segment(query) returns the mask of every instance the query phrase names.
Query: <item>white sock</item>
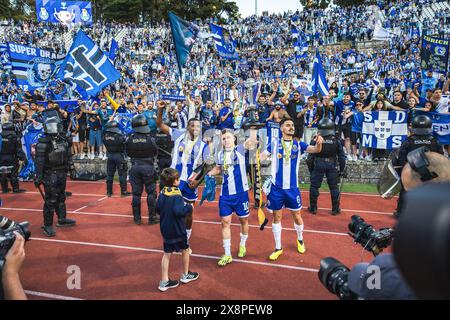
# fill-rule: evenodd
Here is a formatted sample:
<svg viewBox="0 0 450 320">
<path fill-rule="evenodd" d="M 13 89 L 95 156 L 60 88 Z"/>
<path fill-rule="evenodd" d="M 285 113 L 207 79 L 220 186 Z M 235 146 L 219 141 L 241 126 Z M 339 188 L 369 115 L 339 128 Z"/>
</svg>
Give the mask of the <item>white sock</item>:
<svg viewBox="0 0 450 320">
<path fill-rule="evenodd" d="M 190 240 L 191 235 L 192 233 L 192 229 L 186 229 L 187 235 L 188 240 Z"/>
<path fill-rule="evenodd" d="M 272 224 L 272 230 L 275 242 L 275 244 L 276 250 L 280 250 L 282 249 L 281 242 L 281 237 L 282 227 L 281 223 L 277 223 L 279 224 Z"/>
<path fill-rule="evenodd" d="M 227 256 L 231 256 L 231 239 L 224 239 L 223 242 L 223 246 L 225 251 L 225 255 Z"/>
<path fill-rule="evenodd" d="M 303 225 L 298 225 L 294 223 L 294 227 L 297 232 L 298 239 L 299 241 L 303 241 L 303 235 L 304 225 L 302 224 Z"/>
<path fill-rule="evenodd" d="M 248 238 L 248 235 L 245 235 L 241 233 L 240 236 L 240 245 L 241 247 L 245 247 L 246 246 L 246 242 Z"/>
</svg>

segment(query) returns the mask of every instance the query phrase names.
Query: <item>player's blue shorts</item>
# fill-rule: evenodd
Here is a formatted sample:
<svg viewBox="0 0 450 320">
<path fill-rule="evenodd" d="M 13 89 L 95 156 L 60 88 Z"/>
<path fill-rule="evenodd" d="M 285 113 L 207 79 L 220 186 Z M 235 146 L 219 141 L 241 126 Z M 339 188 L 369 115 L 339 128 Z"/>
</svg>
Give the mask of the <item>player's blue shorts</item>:
<svg viewBox="0 0 450 320">
<path fill-rule="evenodd" d="M 198 198 L 198 196 L 197 189 L 193 190 L 190 188 L 188 183 L 184 181 L 180 181 L 180 183 L 179 188 L 185 201 L 190 202 L 195 202 Z"/>
<path fill-rule="evenodd" d="M 235 195 L 229 196 L 220 196 L 219 201 L 219 211 L 220 217 L 226 217 L 232 215 L 233 212 L 235 212 L 239 218 L 244 218 L 248 217 L 250 213 L 249 210 L 249 201 L 248 192 L 243 192 Z"/>
<path fill-rule="evenodd" d="M 270 194 L 269 192 L 268 198 L 267 209 L 271 211 L 277 211 L 285 208 L 292 211 L 300 211 L 302 208 L 302 201 L 299 188 L 286 189 L 285 190 L 276 186 L 272 184 Z"/>
</svg>

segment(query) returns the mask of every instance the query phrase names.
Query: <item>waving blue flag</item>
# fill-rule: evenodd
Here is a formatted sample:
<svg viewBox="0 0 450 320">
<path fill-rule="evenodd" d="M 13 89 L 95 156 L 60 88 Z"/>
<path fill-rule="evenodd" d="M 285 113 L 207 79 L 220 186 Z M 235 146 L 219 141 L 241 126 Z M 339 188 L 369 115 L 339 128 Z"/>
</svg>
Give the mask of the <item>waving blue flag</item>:
<svg viewBox="0 0 450 320">
<path fill-rule="evenodd" d="M 171 27 L 172 35 L 175 47 L 180 76 L 182 75 L 182 68 L 186 66 L 187 59 L 198 36 L 199 31 L 199 27 L 182 19 L 177 16 L 172 12 L 169 12 L 169 19 Z"/>
<path fill-rule="evenodd" d="M 418 115 L 425 115 L 431 118 L 433 125 L 433 132 L 435 137 L 439 142 L 440 144 L 445 145 L 450 145 L 450 114 L 443 114 L 432 112 L 417 112 Z"/>
<path fill-rule="evenodd" d="M 90 96 L 94 96 L 108 85 L 116 81 L 120 78 L 120 73 L 115 68 L 111 62 L 94 41 L 87 36 L 82 30 L 79 30 L 57 76 L 58 79 L 61 79 L 71 84 L 73 89 L 77 90 L 83 98 L 87 100 Z"/>
<path fill-rule="evenodd" d="M 109 59 L 114 63 L 116 57 L 119 49 L 119 47 L 117 42 L 114 38 L 111 43 L 111 45 L 109 53 Z"/>
<path fill-rule="evenodd" d="M 323 95 L 321 96 L 326 96 L 329 94 L 329 90 L 328 85 L 326 79 L 326 75 L 324 70 L 319 52 L 319 50 L 316 50 L 316 56 L 314 60 L 313 68 L 312 85 L 312 91 L 315 95 L 319 92 Z"/>
<path fill-rule="evenodd" d="M 236 44 L 228 30 L 222 27 L 218 26 L 214 24 L 210 24 L 211 30 L 214 35 L 215 42 L 218 53 L 221 57 L 232 60 L 239 59 L 238 55 L 236 51 Z"/>
<path fill-rule="evenodd" d="M 32 180 L 34 177 L 35 169 L 35 165 L 32 156 L 32 146 L 38 142 L 38 139 L 44 135 L 42 124 L 35 125 L 31 122 L 26 128 L 23 133 L 22 139 L 21 140 L 22 144 L 22 148 L 26 156 L 27 160 L 26 164 L 19 174 L 19 177 L 25 180 Z"/>
</svg>

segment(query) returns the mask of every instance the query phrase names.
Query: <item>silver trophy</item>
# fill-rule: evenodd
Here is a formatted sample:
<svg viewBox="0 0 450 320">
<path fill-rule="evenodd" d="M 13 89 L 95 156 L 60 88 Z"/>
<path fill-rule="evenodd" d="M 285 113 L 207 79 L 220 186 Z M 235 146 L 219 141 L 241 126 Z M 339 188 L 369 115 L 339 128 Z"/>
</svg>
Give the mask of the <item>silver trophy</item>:
<svg viewBox="0 0 450 320">
<path fill-rule="evenodd" d="M 249 103 L 248 107 L 247 108 L 247 114 L 248 116 L 245 121 L 243 127 L 246 130 L 250 128 L 259 129 L 265 126 L 265 124 L 264 123 L 260 123 L 258 119 L 257 110 L 254 98 L 254 88 L 256 83 L 255 79 L 251 78 L 250 78 L 246 80 L 244 84 L 246 88 L 246 95 L 248 99 Z"/>
</svg>

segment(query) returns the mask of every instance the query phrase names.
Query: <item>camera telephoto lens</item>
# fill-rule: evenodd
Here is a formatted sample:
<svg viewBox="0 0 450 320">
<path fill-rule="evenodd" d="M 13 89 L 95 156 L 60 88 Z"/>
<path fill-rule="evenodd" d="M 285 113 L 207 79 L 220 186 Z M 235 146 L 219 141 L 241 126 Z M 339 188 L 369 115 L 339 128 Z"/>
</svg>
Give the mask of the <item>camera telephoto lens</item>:
<svg viewBox="0 0 450 320">
<path fill-rule="evenodd" d="M 327 289 L 329 291 L 337 296 L 342 300 L 355 300 L 359 297 L 348 288 L 348 276 L 350 269 L 336 259 L 331 257 L 321 259 L 320 266 L 318 275 L 321 282 Z"/>
</svg>

